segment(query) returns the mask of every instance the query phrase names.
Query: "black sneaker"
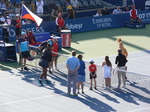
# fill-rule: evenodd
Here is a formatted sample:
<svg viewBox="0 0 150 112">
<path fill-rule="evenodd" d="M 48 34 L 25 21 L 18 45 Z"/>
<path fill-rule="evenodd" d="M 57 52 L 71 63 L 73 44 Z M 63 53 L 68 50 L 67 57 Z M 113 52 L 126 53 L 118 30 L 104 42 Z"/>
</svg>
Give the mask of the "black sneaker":
<svg viewBox="0 0 150 112">
<path fill-rule="evenodd" d="M 24 67 L 24 70 L 30 70 L 26 67 Z"/>
<path fill-rule="evenodd" d="M 89 89 L 89 90 L 93 90 L 91 86 Z"/>
<path fill-rule="evenodd" d="M 53 72 L 49 71 L 50 74 L 53 74 L 51 73 Z"/>
</svg>

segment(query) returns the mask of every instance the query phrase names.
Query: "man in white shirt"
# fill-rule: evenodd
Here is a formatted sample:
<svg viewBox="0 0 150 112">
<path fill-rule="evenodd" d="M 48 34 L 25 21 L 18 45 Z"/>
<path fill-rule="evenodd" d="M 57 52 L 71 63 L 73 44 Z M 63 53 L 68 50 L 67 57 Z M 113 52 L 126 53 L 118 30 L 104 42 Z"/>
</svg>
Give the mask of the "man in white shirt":
<svg viewBox="0 0 150 112">
<path fill-rule="evenodd" d="M 44 4 L 43 0 L 37 0 L 36 3 L 37 9 L 37 13 L 38 15 L 42 15 L 43 13 L 43 8 Z"/>
<path fill-rule="evenodd" d="M 114 9 L 112 14 L 121 14 L 122 13 L 122 9 L 121 11 L 120 6 L 118 6 L 117 9 Z"/>
</svg>

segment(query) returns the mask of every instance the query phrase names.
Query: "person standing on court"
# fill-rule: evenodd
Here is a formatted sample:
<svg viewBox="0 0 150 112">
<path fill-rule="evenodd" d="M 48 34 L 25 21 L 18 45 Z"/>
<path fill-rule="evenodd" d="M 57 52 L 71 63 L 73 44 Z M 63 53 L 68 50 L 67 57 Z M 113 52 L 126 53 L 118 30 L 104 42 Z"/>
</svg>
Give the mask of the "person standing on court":
<svg viewBox="0 0 150 112">
<path fill-rule="evenodd" d="M 127 62 L 127 60 L 125 56 L 125 55 L 122 54 L 122 50 L 120 48 L 118 51 L 118 56 L 116 57 L 115 64 L 117 64 L 117 68 L 121 70 L 125 70 L 126 68 L 126 66 L 125 66 Z M 118 72 L 117 76 L 118 74 L 118 85 L 117 89 L 120 90 L 121 82 L 121 76 L 122 78 L 123 84 L 123 88 L 125 88 L 126 84 L 126 78 L 125 80 L 126 73 L 122 71 L 120 71 L 118 70 L 117 74 Z"/>
<path fill-rule="evenodd" d="M 52 39 L 53 43 L 53 47 L 52 52 L 56 52 L 54 53 L 52 53 L 52 60 L 50 68 L 51 66 L 50 70 L 51 68 L 53 72 L 54 71 L 54 67 L 55 66 L 55 70 L 59 71 L 58 70 L 57 64 L 58 54 L 55 53 L 58 53 L 59 48 L 58 43 L 58 41 L 55 37 Z M 53 63 L 54 65 L 53 67 Z"/>
<path fill-rule="evenodd" d="M 81 59 L 84 57 L 80 54 L 76 57 L 78 58 L 80 62 L 80 66 L 78 70 L 78 95 L 80 92 L 79 91 L 81 85 L 82 93 L 83 95 L 84 93 L 84 89 L 85 75 L 85 62 Z"/>
<path fill-rule="evenodd" d="M 90 62 L 89 70 L 90 74 L 90 90 L 93 90 L 92 86 L 93 84 L 93 78 L 94 80 L 94 89 L 97 90 L 96 86 L 96 82 L 97 74 L 96 76 L 97 67 L 94 63 L 94 60 L 91 59 Z"/>
<path fill-rule="evenodd" d="M 21 66 L 22 66 L 23 62 L 24 59 L 24 66 L 25 67 L 21 67 L 21 71 L 22 70 L 24 69 L 25 70 L 29 70 L 26 66 L 26 60 L 31 57 L 29 51 L 29 43 L 28 38 L 26 32 L 22 32 L 21 35 L 21 36 L 18 41 L 18 49 L 21 59 L 20 58 L 21 64 Z"/>
<path fill-rule="evenodd" d="M 104 89 L 109 89 L 111 86 L 111 77 L 110 79 L 111 75 L 112 65 L 109 59 L 109 56 L 105 56 L 105 60 L 102 64 L 104 77 L 105 79 L 105 86 L 106 88 Z"/>
<path fill-rule="evenodd" d="M 79 59 L 78 59 L 74 56 L 76 56 L 76 51 L 73 50 L 72 52 L 72 56 L 71 57 L 67 59 L 66 63 L 66 67 L 68 71 L 68 80 L 67 78 L 68 82 L 67 86 L 68 92 L 67 94 L 70 95 L 71 91 L 71 81 L 73 81 L 73 95 L 76 96 L 77 95 L 76 92 L 76 86 L 77 82 L 78 70 L 80 66 L 80 64 Z"/>
<path fill-rule="evenodd" d="M 119 38 L 115 41 L 119 44 L 119 49 L 123 50 L 122 51 L 122 54 L 125 55 L 126 59 L 128 56 L 128 52 L 126 48 L 124 46 L 121 38 Z"/>
<path fill-rule="evenodd" d="M 42 84 L 42 80 L 43 76 L 45 80 L 44 82 L 45 84 L 49 83 L 48 79 L 47 78 L 47 68 L 49 67 L 49 63 L 50 63 L 52 58 L 52 54 L 51 49 L 52 51 L 53 46 L 48 43 L 47 46 L 42 52 L 41 61 L 40 59 L 39 66 L 43 67 L 42 68 L 42 72 L 39 79 L 39 84 Z"/>
</svg>

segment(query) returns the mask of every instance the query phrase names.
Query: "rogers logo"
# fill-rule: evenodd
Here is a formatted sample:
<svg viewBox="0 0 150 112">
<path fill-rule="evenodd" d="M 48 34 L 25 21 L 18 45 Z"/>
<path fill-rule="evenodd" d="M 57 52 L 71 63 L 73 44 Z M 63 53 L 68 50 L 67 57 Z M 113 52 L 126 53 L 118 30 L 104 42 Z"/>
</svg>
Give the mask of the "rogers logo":
<svg viewBox="0 0 150 112">
<path fill-rule="evenodd" d="M 68 23 L 65 25 L 69 28 L 67 29 L 81 29 L 83 25 L 84 24 L 74 24 L 74 25 L 70 23 Z"/>
</svg>

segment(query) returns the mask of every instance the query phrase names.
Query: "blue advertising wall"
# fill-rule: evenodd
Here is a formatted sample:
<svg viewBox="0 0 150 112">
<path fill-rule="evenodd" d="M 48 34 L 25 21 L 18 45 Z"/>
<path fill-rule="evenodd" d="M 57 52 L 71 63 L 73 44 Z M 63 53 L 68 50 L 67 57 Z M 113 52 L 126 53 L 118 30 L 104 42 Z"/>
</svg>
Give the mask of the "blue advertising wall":
<svg viewBox="0 0 150 112">
<path fill-rule="evenodd" d="M 67 27 L 74 33 L 84 32 L 98 30 L 108 29 L 112 28 L 123 27 L 125 26 L 125 23 L 130 21 L 130 18 L 129 13 L 124 13 L 126 14 L 110 15 L 103 16 L 97 17 L 91 17 L 75 19 L 66 20 L 65 22 Z M 56 29 L 55 22 L 53 21 L 51 22 L 43 22 L 40 27 L 41 28 L 37 28 L 35 24 L 27 25 L 23 25 L 22 27 L 22 31 L 32 31 L 34 34 L 47 32 L 56 31 Z M 150 23 L 150 11 L 141 11 L 138 16 L 141 18 L 144 23 Z M 15 27 L 13 26 L 11 27 L 10 28 L 10 40 L 15 39 Z"/>
</svg>

